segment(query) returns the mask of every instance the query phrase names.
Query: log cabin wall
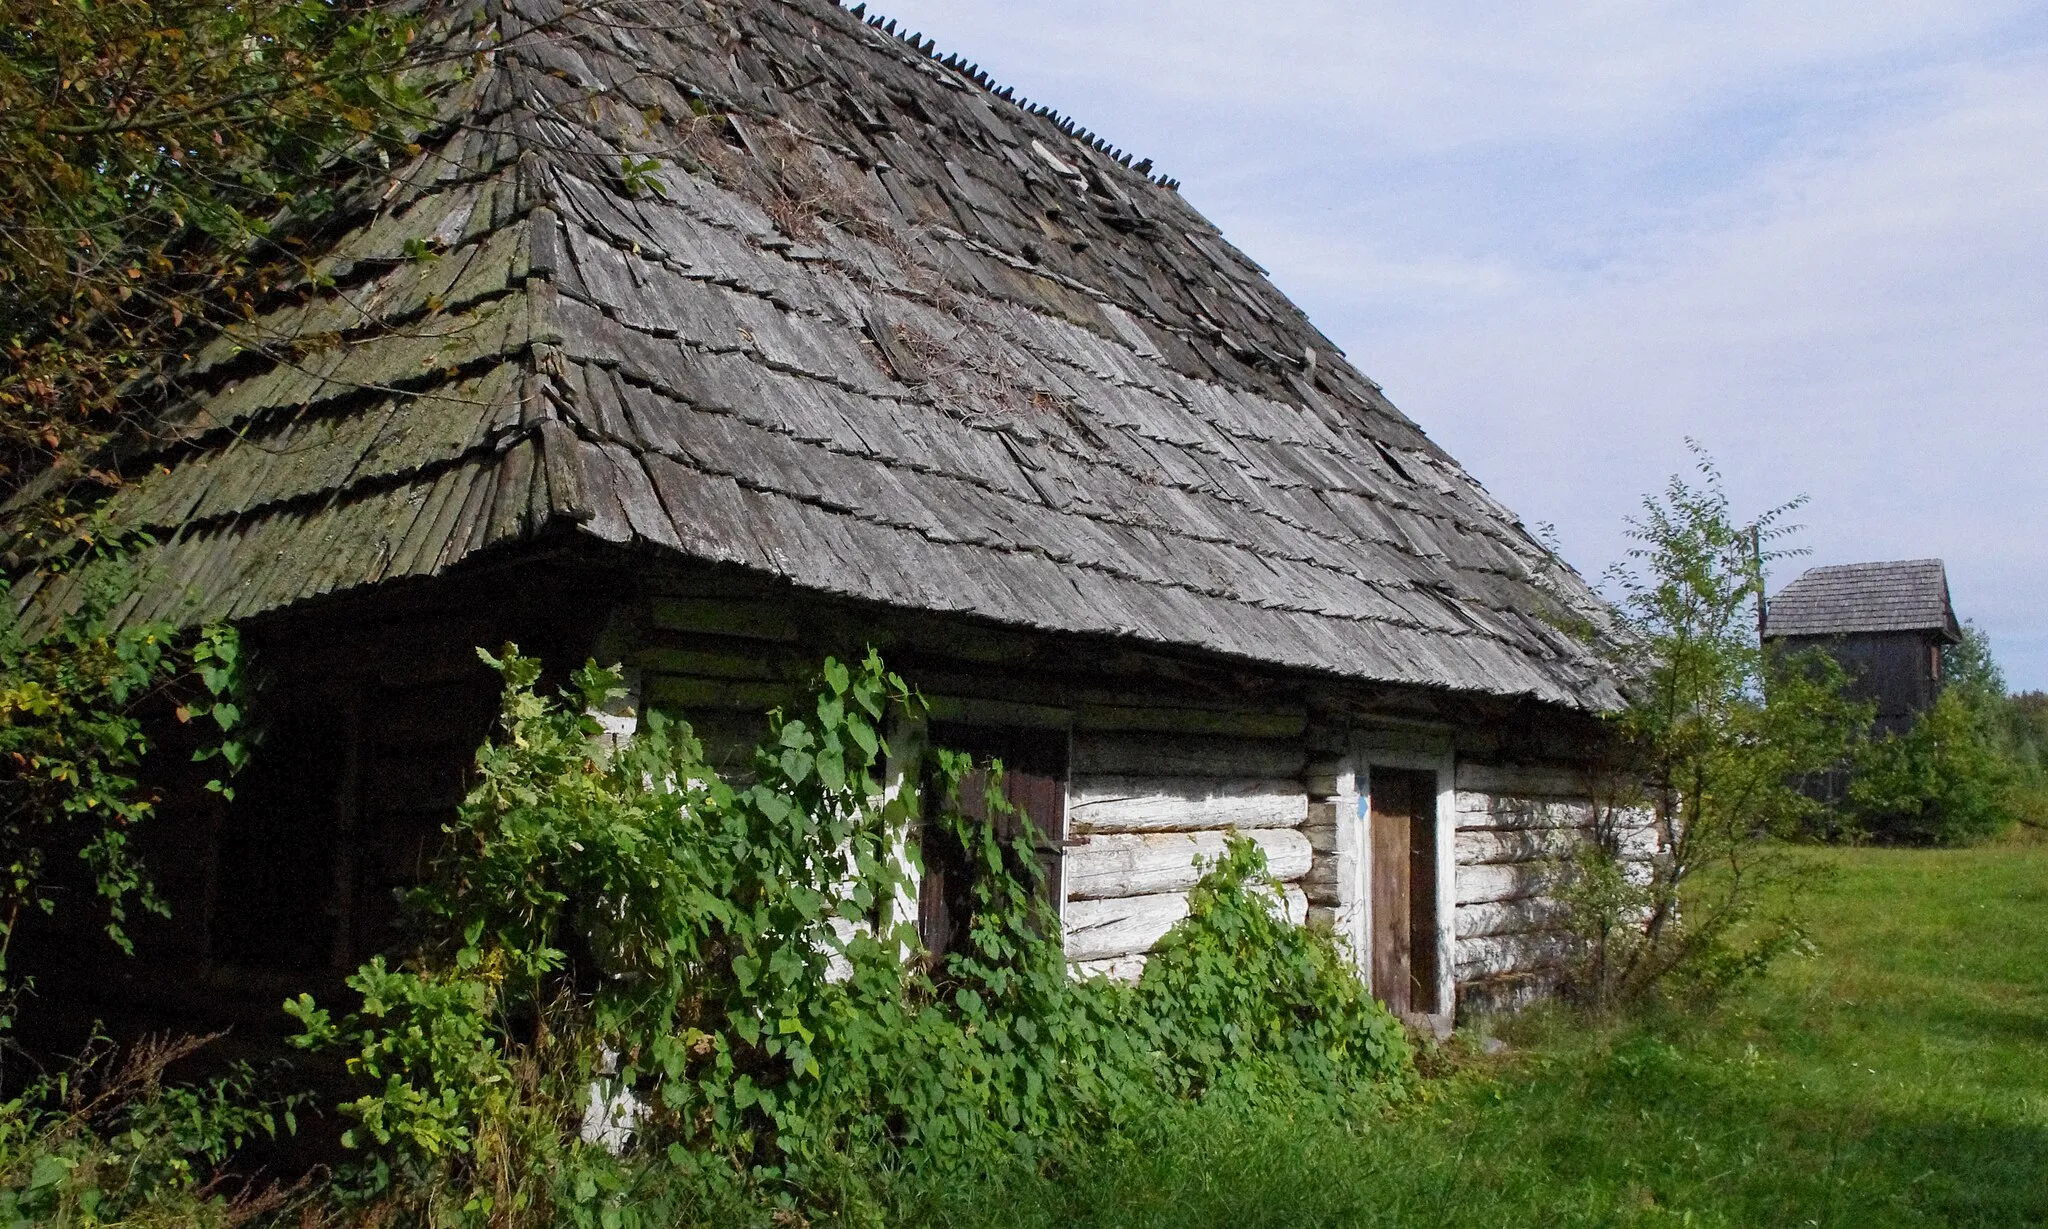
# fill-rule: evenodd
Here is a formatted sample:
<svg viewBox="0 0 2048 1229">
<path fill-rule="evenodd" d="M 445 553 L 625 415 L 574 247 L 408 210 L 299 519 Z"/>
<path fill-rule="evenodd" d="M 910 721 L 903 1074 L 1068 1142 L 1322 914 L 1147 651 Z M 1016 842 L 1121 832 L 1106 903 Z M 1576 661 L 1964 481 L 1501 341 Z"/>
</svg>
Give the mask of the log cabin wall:
<svg viewBox="0 0 2048 1229">
<path fill-rule="evenodd" d="M 1557 992 L 1576 944 L 1567 927 L 1567 908 L 1556 896 L 1558 861 L 1576 845 L 1593 839 L 1598 825 L 1614 824 L 1625 859 L 1640 862 L 1657 849 L 1658 835 L 1653 815 L 1641 809 L 1615 810 L 1595 796 L 1603 792 L 1582 766 L 1459 762 L 1456 773 L 1455 968 L 1458 1013 L 1509 1010 Z"/>
<path fill-rule="evenodd" d="M 1309 916 L 1304 884 L 1315 858 L 1308 833 L 1308 711 L 1301 681 L 1152 654 L 794 595 L 784 588 L 702 573 L 671 578 L 622 616 L 610 639 L 631 668 L 645 705 L 687 718 L 715 768 L 743 772 L 747 752 L 766 730 L 765 711 L 802 703 L 823 655 L 856 656 L 872 645 L 926 697 L 934 725 L 1064 733 L 1067 740 L 1066 819 L 1059 900 L 1068 954 L 1079 972 L 1135 976 L 1148 953 L 1187 909 L 1187 893 L 1199 877 L 1194 859 L 1218 856 L 1232 827 L 1261 843 L 1296 922 Z"/>
<path fill-rule="evenodd" d="M 137 848 L 170 909 L 168 919 L 134 910 L 135 957 L 124 956 L 99 933 L 105 919 L 87 891 L 75 891 L 54 916 L 26 929 L 16 956 L 40 989 L 27 1043 L 41 1053 L 74 1051 L 98 1021 L 117 1039 L 164 1031 L 236 1030 L 217 1050 L 227 1056 L 272 1057 L 291 1026 L 278 1004 L 304 990 L 330 1002 L 359 963 L 400 943 L 398 894 L 421 879 L 471 780 L 475 754 L 497 717 L 500 682 L 475 653 L 511 641 L 548 663 L 552 680 L 588 654 L 612 601 L 604 577 L 544 562 L 465 578 L 461 583 L 303 609 L 246 626 L 243 643 L 259 681 L 250 716 L 261 738 L 229 804 L 203 787 L 219 765 L 190 763 L 194 731 L 163 718 L 151 728 L 162 747 L 148 768 L 162 798 L 156 815 L 137 830 Z"/>
<path fill-rule="evenodd" d="M 1285 912 L 1296 922 L 1307 922 L 1311 903 L 1305 889 L 1317 857 L 1309 834 L 1310 796 L 1303 780 L 1309 757 L 1296 720 L 1277 713 L 1265 728 L 1249 714 L 1236 715 L 1248 728 L 1236 735 L 1188 732 L 1198 716 L 1187 710 L 1131 709 L 1111 724 L 1076 730 L 1070 795 L 1065 926 L 1067 956 L 1079 972 L 1134 978 L 1157 943 L 1188 911 L 1188 892 L 1201 876 L 1194 859 L 1216 859 L 1233 828 L 1260 844 L 1272 875 L 1283 883 Z"/>
<path fill-rule="evenodd" d="M 1135 977 L 1166 931 L 1186 914 L 1198 858 L 1214 858 L 1233 828 L 1261 844 L 1291 918 L 1330 926 L 1367 964 L 1364 816 L 1372 767 L 1435 772 L 1441 793 L 1438 967 L 1448 971 L 1435 1002 L 1416 1006 L 1429 1016 L 1513 1006 L 1555 989 L 1568 944 L 1559 904 L 1548 894 L 1547 860 L 1590 834 L 1599 816 L 1577 732 L 1561 737 L 1548 715 L 1475 713 L 1430 722 L 1384 718 L 1371 710 L 1386 699 L 1249 670 L 803 596 L 714 574 L 693 573 L 662 583 L 617 620 L 610 639 L 635 674 L 646 705 L 687 717 L 717 768 L 743 771 L 747 751 L 764 734 L 766 709 L 802 703 L 823 654 L 856 655 L 872 644 L 926 696 L 935 722 L 1066 732 L 1069 750 L 1061 908 L 1067 953 L 1078 973 Z M 1629 821 L 1638 843 L 1653 836 L 1639 816 Z"/>
<path fill-rule="evenodd" d="M 558 678 L 587 655 L 626 664 L 643 705 L 687 716 L 716 768 L 741 774 L 771 707 L 806 703 L 822 656 L 859 657 L 871 644 L 929 700 L 935 724 L 1058 733 L 1067 747 L 1061 906 L 1068 954 L 1078 972 L 1131 977 L 1186 909 L 1197 857 L 1214 858 L 1233 828 L 1261 844 L 1292 919 L 1328 925 L 1367 963 L 1362 816 L 1372 767 L 1437 767 L 1447 791 L 1455 773 L 1456 882 L 1444 860 L 1442 967 L 1453 970 L 1461 1009 L 1508 1005 L 1553 985 L 1560 933 L 1543 889 L 1541 858 L 1593 821 L 1583 784 L 1571 771 L 1480 767 L 1537 745 L 1560 720 L 1550 709 L 1448 712 L 1448 701 L 1409 689 L 1371 691 L 1272 669 L 828 599 L 720 569 L 653 569 L 600 559 L 598 566 L 538 563 L 472 577 L 459 585 L 312 608 L 250 627 L 250 643 L 271 680 L 272 734 L 234 807 L 223 812 L 195 768 L 171 792 L 147 853 L 173 901 L 173 919 L 137 925 L 142 960 L 106 959 L 89 935 L 50 934 L 48 991 L 76 999 L 78 1020 L 201 1030 L 240 1023 L 244 1040 L 284 1024 L 276 1003 L 303 988 L 330 996 L 343 973 L 396 940 L 394 895 L 422 875 L 440 824 L 451 816 L 496 709 L 497 682 L 473 650 L 515 638 Z"/>
</svg>

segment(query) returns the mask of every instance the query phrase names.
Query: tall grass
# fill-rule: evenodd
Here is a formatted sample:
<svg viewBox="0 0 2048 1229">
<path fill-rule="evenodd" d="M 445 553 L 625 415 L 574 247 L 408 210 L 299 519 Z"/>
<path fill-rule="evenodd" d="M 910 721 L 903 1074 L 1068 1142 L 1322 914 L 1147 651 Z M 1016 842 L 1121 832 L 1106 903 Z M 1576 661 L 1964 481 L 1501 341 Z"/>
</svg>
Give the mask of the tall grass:
<svg viewBox="0 0 2048 1229">
<path fill-rule="evenodd" d="M 1075 1159 L 1053 1175 L 993 1174 L 983 1186 L 898 1191 L 902 1222 L 973 1229 L 1043 1226 L 1649 1226 L 2015 1226 L 2048 1222 L 2048 846 L 2008 845 L 1953 851 L 1829 850 L 1811 854 L 1835 872 L 1811 900 L 1817 949 L 1711 1013 L 1596 1025 L 1557 1011 L 1505 1024 L 1508 1054 L 1487 1059 L 1467 1039 L 1436 1059 L 1454 1068 L 1416 1103 L 1345 1122 L 1323 1114 L 1188 1105 L 1155 1122 L 1138 1145 Z"/>
</svg>

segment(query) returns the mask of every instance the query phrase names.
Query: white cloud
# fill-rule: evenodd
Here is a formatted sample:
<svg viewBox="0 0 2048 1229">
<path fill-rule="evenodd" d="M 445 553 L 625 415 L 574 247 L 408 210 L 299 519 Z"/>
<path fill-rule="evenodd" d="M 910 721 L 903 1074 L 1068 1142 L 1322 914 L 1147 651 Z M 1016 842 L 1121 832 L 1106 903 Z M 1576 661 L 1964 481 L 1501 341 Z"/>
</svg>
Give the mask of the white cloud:
<svg viewBox="0 0 2048 1229">
<path fill-rule="evenodd" d="M 1804 490 L 1816 561 L 1945 555 L 1960 609 L 1988 626 L 2016 685 L 2048 686 L 2048 278 L 2048 11 L 2016 0 L 1637 3 L 1363 5 L 1345 0 L 1277 0 L 1254 6 L 1049 0 L 1028 11 L 992 0 L 914 0 L 891 9 L 1017 86 L 1159 164 L 1429 431 L 1520 512 L 1561 526 L 1568 555 L 1591 573 L 1620 552 L 1619 521 L 1665 474 L 1687 464 L 1680 438 L 1696 434 L 1720 456 L 1736 494 L 1752 506 Z"/>
</svg>

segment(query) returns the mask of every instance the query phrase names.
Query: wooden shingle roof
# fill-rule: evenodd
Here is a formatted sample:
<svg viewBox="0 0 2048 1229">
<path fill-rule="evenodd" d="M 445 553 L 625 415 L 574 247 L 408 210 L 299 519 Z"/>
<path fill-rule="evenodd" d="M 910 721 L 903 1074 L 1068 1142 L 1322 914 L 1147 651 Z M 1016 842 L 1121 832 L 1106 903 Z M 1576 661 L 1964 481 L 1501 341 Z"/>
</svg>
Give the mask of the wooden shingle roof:
<svg viewBox="0 0 2048 1229">
<path fill-rule="evenodd" d="M 375 189 L 372 207 L 319 264 L 320 286 L 201 353 L 195 372 L 213 391 L 131 467 L 113 517 L 165 542 L 135 617 L 243 618 L 338 591 L 443 572 L 477 555 L 564 533 L 738 565 L 822 592 L 1057 631 L 1118 636 L 1338 675 L 1604 708 L 1618 699 L 1609 672 L 1562 624 L 1605 624 L 1605 608 L 1178 195 L 1058 118 L 994 92 L 974 68 L 820 0 L 488 1 L 453 38 L 475 40 L 484 66 L 444 101 L 448 122 Z"/>
<path fill-rule="evenodd" d="M 1866 633 L 1932 631 L 1951 641 L 1960 640 L 1960 629 L 1952 607 L 1943 561 L 1936 559 L 1824 566 L 1807 570 L 1767 603 L 1766 637 L 1821 636 Z"/>
</svg>

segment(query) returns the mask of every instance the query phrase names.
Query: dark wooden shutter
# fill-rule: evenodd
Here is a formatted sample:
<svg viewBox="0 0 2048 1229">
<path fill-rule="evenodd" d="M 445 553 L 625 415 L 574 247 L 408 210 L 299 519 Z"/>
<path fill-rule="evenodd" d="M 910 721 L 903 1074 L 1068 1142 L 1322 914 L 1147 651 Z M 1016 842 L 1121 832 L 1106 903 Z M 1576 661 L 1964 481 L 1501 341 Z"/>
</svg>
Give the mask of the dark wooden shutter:
<svg viewBox="0 0 2048 1229">
<path fill-rule="evenodd" d="M 982 767 L 960 783 L 961 811 L 974 818 L 986 818 L 987 764 L 992 759 L 1003 763 L 1003 794 L 1015 811 L 995 817 L 998 834 L 1007 843 L 1028 832 L 1040 865 L 1047 899 L 1057 905 L 1063 894 L 1061 867 L 1066 833 L 1067 739 L 1065 732 L 934 723 L 931 733 L 932 746 L 970 753 Z M 936 825 L 926 825 L 921 843 L 925 874 L 920 889 L 920 931 L 930 952 L 940 956 L 964 940 L 970 917 L 972 868 L 964 850 Z"/>
</svg>

